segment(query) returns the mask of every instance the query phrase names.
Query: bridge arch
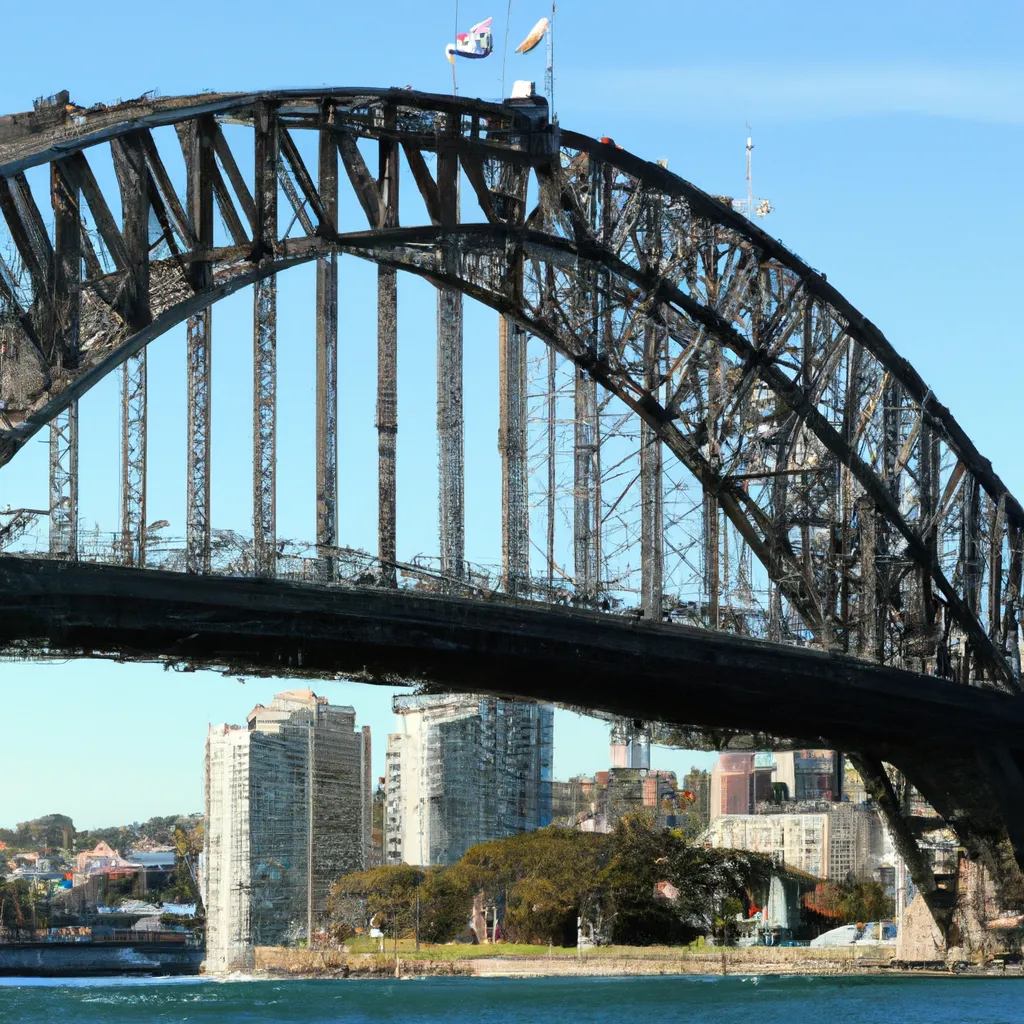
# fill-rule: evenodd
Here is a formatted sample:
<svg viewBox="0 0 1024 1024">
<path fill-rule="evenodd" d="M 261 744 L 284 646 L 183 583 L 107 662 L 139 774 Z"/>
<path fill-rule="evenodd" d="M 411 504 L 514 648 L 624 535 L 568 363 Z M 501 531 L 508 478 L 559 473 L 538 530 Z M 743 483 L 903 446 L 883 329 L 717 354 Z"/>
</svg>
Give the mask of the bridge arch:
<svg viewBox="0 0 1024 1024">
<path fill-rule="evenodd" d="M 827 280 L 723 200 L 628 152 L 548 123 L 544 103 L 499 105 L 400 90 L 337 90 L 152 98 L 86 110 L 62 100 L 0 123 L 0 466 L 47 423 L 58 470 L 63 442 L 71 446 L 76 399 L 120 365 L 136 384 L 146 345 L 174 324 L 188 321 L 192 442 L 189 476 L 190 565 L 201 572 L 209 558 L 208 438 L 203 422 L 211 309 L 219 298 L 252 284 L 256 292 L 257 340 L 272 372 L 275 274 L 308 261 L 318 265 L 318 343 L 327 367 L 320 382 L 330 396 L 330 355 L 337 336 L 336 255 L 353 254 L 379 265 L 379 347 L 386 364 L 395 327 L 394 274 L 400 269 L 425 277 L 439 289 L 439 353 L 457 368 L 461 350 L 460 294 L 475 298 L 501 314 L 505 493 L 503 588 L 527 597 L 529 529 L 524 530 L 523 335 L 539 338 L 574 367 L 576 415 L 573 590 L 585 603 L 601 603 L 600 522 L 593 461 L 599 386 L 640 419 L 642 606 L 650 619 L 665 615 L 660 487 L 663 447 L 695 476 L 703 492 L 701 543 L 706 594 L 697 613 L 705 625 L 808 645 L 1017 695 L 1024 511 L 921 377 Z M 446 398 L 441 559 L 444 576 L 460 574 L 461 414 L 455 395 Z M 730 597 L 729 572 L 719 565 L 729 528 L 763 568 L 768 593 L 756 617 Z M 318 548 L 336 548 L 336 466 L 327 399 L 319 410 Z M 921 761 L 917 775 L 934 805 L 997 850 L 999 824 L 935 777 Z M 258 569 L 272 563 L 274 503 L 265 489 L 254 496 Z M 173 128 L 184 156 L 185 196 L 179 195 L 154 132 Z M 380 390 L 382 480 L 395 458 L 387 411 L 395 381 L 387 364 Z M 74 526 L 68 474 L 51 473 L 51 525 Z M 381 515 L 380 585 L 394 585 L 394 508 Z M 109 146 L 117 187 L 98 181 L 88 155 Z M 364 224 L 342 224 L 338 179 L 347 181 Z M 404 226 L 400 201 L 411 178 L 423 214 L 416 226 Z M 863 763 L 887 801 L 879 747 Z M 229 130 L 251 132 L 252 169 L 229 137 Z M 257 436 L 256 462 L 272 476 L 273 446 Z M 257 394 L 257 414 L 273 422 L 272 386 Z M 29 184 L 46 167 L 48 188 Z M 125 521 L 146 525 L 126 504 Z"/>
<path fill-rule="evenodd" d="M 1017 606 L 1020 591 L 1022 510 L 944 407 L 880 333 L 819 274 L 727 204 L 670 173 L 613 146 L 548 124 L 542 104 L 516 108 L 404 91 L 235 94 L 140 101 L 85 110 L 66 104 L 4 119 L 0 131 L 0 206 L 17 259 L 0 269 L 0 292 L 8 336 L 0 462 L 8 460 L 29 435 L 64 412 L 89 387 L 173 324 L 203 314 L 216 299 L 300 263 L 343 252 L 423 275 L 444 289 L 473 296 L 552 346 L 644 420 L 648 441 L 663 444 L 696 476 L 707 497 L 708 521 L 724 516 L 763 567 L 776 593 L 821 646 L 1016 690 L 1019 673 Z M 431 224 L 398 228 L 397 198 L 389 209 L 386 164 L 403 151 Z M 176 196 L 149 130 L 173 124 L 182 140 L 189 178 L 185 203 Z M 118 226 L 85 158 L 88 148 L 109 143 L 119 178 L 123 223 Z M 220 126 L 250 125 L 268 164 L 248 184 Z M 337 154 L 368 220 L 365 228 L 345 232 L 337 220 Z M 329 141 L 324 184 L 314 182 L 293 139 L 302 130 Z M 54 226 L 48 229 L 24 178 L 27 169 L 49 163 Z M 278 184 L 289 197 L 300 232 L 282 232 L 276 214 Z M 380 148 L 382 174 L 372 175 L 358 147 L 369 139 Z M 212 245 L 215 203 L 231 235 L 231 245 Z M 461 176 L 470 184 L 471 214 L 456 209 L 455 186 Z M 159 220 L 167 256 L 155 259 L 148 220 Z M 85 204 L 99 245 L 83 230 Z M 106 274 L 96 251 L 110 252 Z"/>
</svg>

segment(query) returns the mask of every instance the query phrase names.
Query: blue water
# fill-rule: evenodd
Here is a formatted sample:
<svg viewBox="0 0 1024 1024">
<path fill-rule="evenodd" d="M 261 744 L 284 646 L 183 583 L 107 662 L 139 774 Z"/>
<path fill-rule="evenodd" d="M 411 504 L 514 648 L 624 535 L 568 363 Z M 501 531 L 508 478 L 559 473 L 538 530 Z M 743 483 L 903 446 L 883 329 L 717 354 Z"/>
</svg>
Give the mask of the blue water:
<svg viewBox="0 0 1024 1024">
<path fill-rule="evenodd" d="M 0 1020 L 5 1024 L 146 1024 L 274 1022 L 312 1024 L 357 1024 L 394 1021 L 427 1024 L 466 1019 L 474 1024 L 660 1024 L 677 1021 L 698 1024 L 912 1024 L 939 1022 L 955 1024 L 1013 1024 L 1024 1021 L 1024 983 L 1015 978 L 823 978 L 793 977 L 700 977 L 493 979 L 432 978 L 415 980 L 223 981 L 118 979 L 25 981 L 0 978 Z"/>
</svg>

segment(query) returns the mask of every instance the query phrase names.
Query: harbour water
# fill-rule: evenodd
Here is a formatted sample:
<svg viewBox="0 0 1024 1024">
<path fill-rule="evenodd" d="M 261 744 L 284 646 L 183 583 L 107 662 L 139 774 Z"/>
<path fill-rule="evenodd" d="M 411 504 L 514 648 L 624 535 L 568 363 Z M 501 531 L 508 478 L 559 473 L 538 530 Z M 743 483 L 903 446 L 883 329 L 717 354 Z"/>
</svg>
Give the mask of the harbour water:
<svg viewBox="0 0 1024 1024">
<path fill-rule="evenodd" d="M 0 1020 L 7 1024 L 40 1024 L 63 1021 L 79 1024 L 214 1023 L 220 1024 L 359 1024 L 386 1021 L 431 1024 L 465 1019 L 476 1024 L 561 1024 L 620 1024 L 628 1019 L 656 1024 L 679 1021 L 688 1024 L 792 1024 L 806 1020 L 822 1024 L 946 1024 L 1013 1024 L 1024 1021 L 1024 984 L 1014 978 L 850 978 L 791 976 L 783 977 L 694 977 L 490 979 L 432 978 L 402 981 L 364 980 L 287 981 L 232 979 L 220 981 L 188 979 L 0 980 Z"/>
</svg>

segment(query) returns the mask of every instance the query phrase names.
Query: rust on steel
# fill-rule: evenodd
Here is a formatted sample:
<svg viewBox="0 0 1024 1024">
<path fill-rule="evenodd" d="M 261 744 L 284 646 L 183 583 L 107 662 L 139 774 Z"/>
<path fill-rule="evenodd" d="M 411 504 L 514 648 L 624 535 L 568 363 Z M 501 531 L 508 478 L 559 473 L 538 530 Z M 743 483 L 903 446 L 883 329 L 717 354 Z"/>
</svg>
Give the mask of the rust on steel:
<svg viewBox="0 0 1024 1024">
<path fill-rule="evenodd" d="M 438 569 L 428 583 L 454 600 L 471 594 L 512 599 L 519 616 L 569 617 L 614 605 L 617 590 L 634 594 L 639 658 L 650 657 L 680 616 L 719 638 L 737 678 L 777 667 L 776 644 L 822 669 L 814 714 L 832 716 L 820 734 L 855 752 L 909 851 L 915 825 L 878 766 L 899 761 L 972 852 L 1005 867 L 1007 842 L 1022 856 L 1024 837 L 1013 811 L 1024 750 L 973 732 L 962 737 L 958 772 L 988 794 L 984 807 L 954 780 L 942 781 L 920 747 L 864 720 L 867 680 L 886 690 L 886 712 L 907 729 L 915 708 L 938 728 L 998 700 L 1008 722 L 1020 713 L 1020 606 L 1024 566 L 1024 510 L 944 405 L 877 328 L 819 273 L 722 200 L 632 153 L 549 123 L 545 102 L 500 104 L 406 90 L 323 89 L 153 98 L 81 108 L 66 95 L 0 121 L 0 466 L 47 425 L 50 432 L 49 556 L 78 558 L 78 402 L 107 373 L 122 374 L 121 569 L 87 580 L 121 593 L 127 572 L 150 562 L 146 532 L 146 346 L 176 324 L 186 323 L 188 421 L 184 568 L 209 579 L 160 583 L 174 601 L 227 586 L 213 571 L 210 489 L 212 307 L 224 296 L 254 286 L 253 557 L 244 566 L 285 601 L 276 528 L 276 274 L 303 263 L 316 262 L 316 580 L 342 581 L 347 555 L 338 534 L 338 260 L 348 254 L 377 264 L 377 551 L 355 576 L 400 603 L 399 574 L 425 571 L 401 561 L 397 525 L 398 271 L 417 275 L 437 287 Z M 496 404 L 502 472 L 501 571 L 487 588 L 466 565 L 462 305 L 468 295 L 501 317 Z M 69 630 L 71 607 L 89 588 L 7 615 L 35 584 L 15 570 L 0 575 L 2 643 L 112 653 L 163 658 L 168 652 L 140 639 L 151 624 L 97 616 L 89 634 Z M 247 648 L 244 622 L 231 642 L 182 605 L 191 633 L 163 639 L 196 660 L 256 658 L 266 670 L 303 672 L 326 651 L 331 622 L 308 619 L 305 639 Z M 186 190 L 178 196 L 162 139 L 175 132 L 184 158 Z M 683 475 L 696 489 L 685 525 L 671 509 Z M 582 632 L 623 637 L 624 619 L 595 615 Z M 222 594 L 226 619 L 251 613 L 245 589 Z M 417 652 L 400 649 L 381 671 L 410 672 Z M 811 691 L 810 673 L 790 681 L 789 710 Z M 679 598 L 680 565 L 696 580 L 699 600 Z M 108 182 L 91 169 L 106 146 L 116 175 Z M 969 703 L 929 704 L 928 686 Z M 530 393 L 530 353 L 539 354 L 539 394 Z M 515 618 L 488 651 L 493 654 L 527 619 Z M 540 655 L 519 677 L 547 678 Z M 722 700 L 714 713 L 740 715 L 739 701 Z M 921 874 L 936 913 L 945 897 Z M 607 711 L 638 712 L 604 694 Z M 399 179 L 408 171 L 408 203 L 400 207 Z M 236 157 L 250 143 L 256 161 Z"/>
</svg>

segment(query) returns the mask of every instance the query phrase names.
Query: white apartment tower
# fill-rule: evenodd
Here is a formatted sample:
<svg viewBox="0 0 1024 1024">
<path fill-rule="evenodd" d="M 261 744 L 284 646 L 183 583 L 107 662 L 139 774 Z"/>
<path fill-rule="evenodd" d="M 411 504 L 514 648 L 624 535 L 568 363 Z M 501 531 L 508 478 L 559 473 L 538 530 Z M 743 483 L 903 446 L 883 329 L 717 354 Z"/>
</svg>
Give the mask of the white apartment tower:
<svg viewBox="0 0 1024 1024">
<path fill-rule="evenodd" d="M 389 735 L 386 761 L 385 862 L 425 866 L 455 863 L 471 845 L 546 826 L 551 821 L 553 709 L 547 705 L 475 695 L 394 697 L 393 705 L 402 730 Z"/>
<path fill-rule="evenodd" d="M 369 729 L 356 730 L 354 708 L 331 705 L 308 689 L 278 693 L 268 706 L 257 705 L 248 716 L 246 726 L 217 725 L 210 728 L 206 743 L 206 834 L 203 885 L 207 917 L 207 971 L 220 972 L 251 967 L 256 945 L 276 945 L 314 934 L 323 927 L 329 886 L 342 874 L 363 869 L 368 859 L 372 805 Z"/>
</svg>

